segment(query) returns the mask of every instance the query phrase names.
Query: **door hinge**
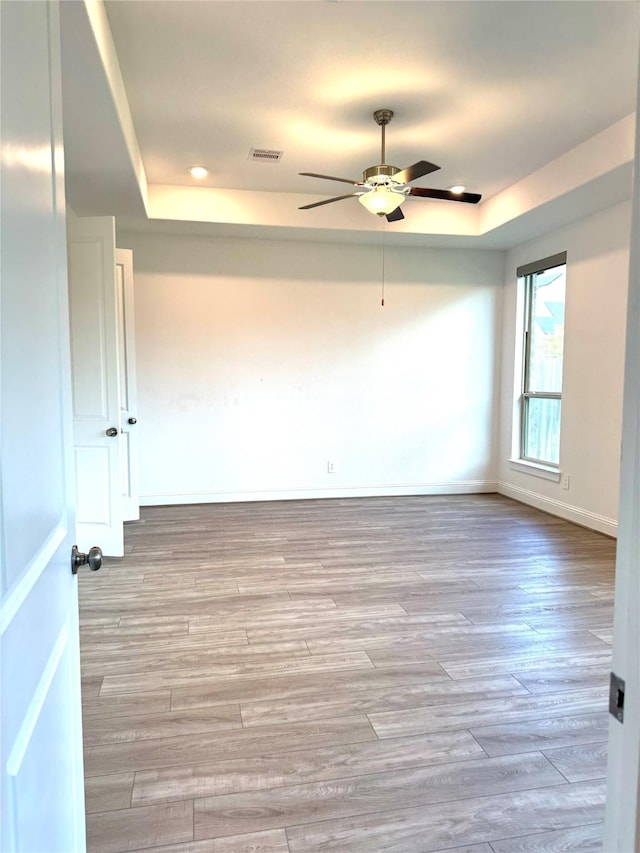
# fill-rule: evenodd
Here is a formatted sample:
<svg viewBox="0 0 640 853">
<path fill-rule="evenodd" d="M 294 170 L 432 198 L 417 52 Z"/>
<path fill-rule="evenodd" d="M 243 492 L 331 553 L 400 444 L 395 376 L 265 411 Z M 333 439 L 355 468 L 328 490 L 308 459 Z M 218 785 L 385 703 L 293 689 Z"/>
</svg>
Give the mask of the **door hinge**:
<svg viewBox="0 0 640 853">
<path fill-rule="evenodd" d="M 610 681 L 609 704 L 609 713 L 613 716 L 622 724 L 624 719 L 625 681 L 621 678 L 611 671 Z"/>
</svg>

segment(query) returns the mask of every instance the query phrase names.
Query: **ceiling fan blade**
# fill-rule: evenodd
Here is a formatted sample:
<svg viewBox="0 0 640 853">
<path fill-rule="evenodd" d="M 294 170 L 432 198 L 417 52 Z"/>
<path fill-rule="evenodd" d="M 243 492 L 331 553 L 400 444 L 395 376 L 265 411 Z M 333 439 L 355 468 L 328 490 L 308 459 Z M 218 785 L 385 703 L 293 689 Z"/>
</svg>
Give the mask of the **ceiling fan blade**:
<svg viewBox="0 0 640 853">
<path fill-rule="evenodd" d="M 478 203 L 482 197 L 480 194 L 468 193 L 464 192 L 460 193 L 455 193 L 450 190 L 446 190 L 425 188 L 414 187 L 409 190 L 409 195 L 414 196 L 470 203 Z"/>
<path fill-rule="evenodd" d="M 362 184 L 362 182 L 338 177 L 315 173 L 305 172 L 298 174 L 302 176 L 306 176 L 323 179 L 343 182 L 351 184 L 357 186 Z"/>
<path fill-rule="evenodd" d="M 405 184 L 431 173 L 442 168 L 427 161 L 419 161 L 414 164 L 393 175 L 393 180 L 400 183 Z"/>
<path fill-rule="evenodd" d="M 360 193 L 350 193 L 350 194 L 339 196 L 302 206 L 298 208 L 302 210 L 309 209 L 335 202 L 344 199 L 349 198 L 360 195 Z"/>
<path fill-rule="evenodd" d="M 398 207 L 393 211 L 385 216 L 388 222 L 391 222 L 403 220 L 405 218 L 402 211 L 400 207 Z"/>
</svg>

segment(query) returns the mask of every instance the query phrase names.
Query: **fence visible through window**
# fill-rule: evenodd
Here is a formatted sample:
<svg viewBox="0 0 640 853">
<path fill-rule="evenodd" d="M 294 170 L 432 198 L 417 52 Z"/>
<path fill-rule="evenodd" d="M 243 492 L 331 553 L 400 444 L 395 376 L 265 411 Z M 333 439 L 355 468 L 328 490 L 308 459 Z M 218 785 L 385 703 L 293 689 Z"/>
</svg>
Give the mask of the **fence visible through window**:
<svg viewBox="0 0 640 853">
<path fill-rule="evenodd" d="M 523 375 L 521 403 L 521 430 L 520 457 L 526 460 L 559 467 L 562 388 L 566 289 L 566 257 L 564 253 L 518 269 L 525 296 Z"/>
</svg>

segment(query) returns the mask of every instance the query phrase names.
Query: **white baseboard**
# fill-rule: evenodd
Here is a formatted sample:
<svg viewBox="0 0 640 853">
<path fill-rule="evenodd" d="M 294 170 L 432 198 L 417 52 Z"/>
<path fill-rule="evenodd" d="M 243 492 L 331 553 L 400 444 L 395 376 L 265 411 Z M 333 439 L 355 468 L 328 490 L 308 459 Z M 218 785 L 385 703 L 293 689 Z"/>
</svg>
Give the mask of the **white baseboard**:
<svg viewBox="0 0 640 853">
<path fill-rule="evenodd" d="M 606 517 L 554 499 L 542 496 L 535 492 L 503 482 L 498 482 L 498 492 L 519 502 L 526 504 L 584 527 L 603 533 L 617 539 L 618 524 L 617 520 Z"/>
<path fill-rule="evenodd" d="M 405 485 L 387 484 L 349 486 L 326 489 L 295 489 L 234 491 L 183 493 L 145 494 L 140 496 L 140 506 L 175 505 L 202 503 L 267 501 L 384 496 L 441 495 L 454 494 L 495 493 L 498 489 L 497 481 L 471 480 L 465 481 Z"/>
</svg>

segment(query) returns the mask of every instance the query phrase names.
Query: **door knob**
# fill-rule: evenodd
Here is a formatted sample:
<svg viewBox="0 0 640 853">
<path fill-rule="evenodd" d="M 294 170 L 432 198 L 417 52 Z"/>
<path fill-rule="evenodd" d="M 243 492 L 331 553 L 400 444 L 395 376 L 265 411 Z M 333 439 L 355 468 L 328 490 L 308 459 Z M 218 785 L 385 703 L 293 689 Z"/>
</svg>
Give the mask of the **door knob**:
<svg viewBox="0 0 640 853">
<path fill-rule="evenodd" d="M 137 419 L 135 417 L 131 417 L 128 419 L 128 423 L 132 425 L 136 424 L 137 423 Z"/>
<path fill-rule="evenodd" d="M 76 545 L 73 545 L 71 553 L 71 570 L 74 575 L 77 574 L 79 567 L 83 565 L 87 565 L 91 571 L 96 571 L 101 568 L 103 555 L 100 547 L 94 545 L 87 554 L 79 551 Z"/>
<path fill-rule="evenodd" d="M 111 427 L 106 430 L 106 435 L 110 437 L 114 437 L 118 435 L 118 431 L 115 427 Z"/>
</svg>

